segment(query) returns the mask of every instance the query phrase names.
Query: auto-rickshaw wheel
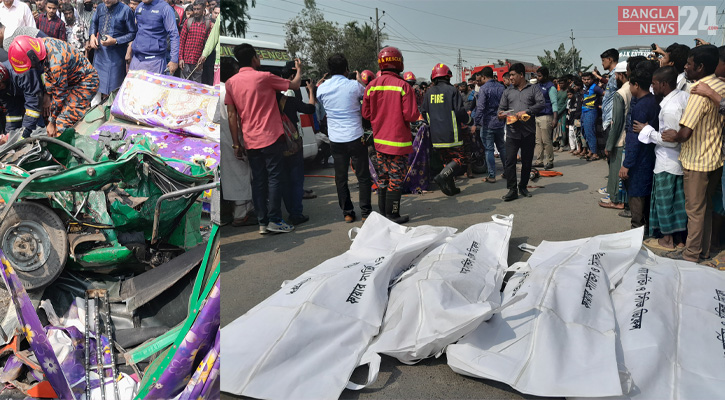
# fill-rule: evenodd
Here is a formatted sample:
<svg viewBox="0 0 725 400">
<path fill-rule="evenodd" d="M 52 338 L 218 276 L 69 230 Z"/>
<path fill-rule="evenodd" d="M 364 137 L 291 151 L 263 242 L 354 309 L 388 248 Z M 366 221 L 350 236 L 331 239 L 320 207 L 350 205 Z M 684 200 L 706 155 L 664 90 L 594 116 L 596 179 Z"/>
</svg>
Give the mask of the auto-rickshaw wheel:
<svg viewBox="0 0 725 400">
<path fill-rule="evenodd" d="M 26 201 L 14 204 L 4 220 L 0 224 L 0 247 L 21 281 L 26 290 L 32 290 L 44 288 L 55 280 L 63 270 L 68 256 L 68 244 L 66 231 L 63 222 L 53 210 L 41 204 Z M 5 287 L 4 282 L 0 279 L 0 286 Z"/>
</svg>

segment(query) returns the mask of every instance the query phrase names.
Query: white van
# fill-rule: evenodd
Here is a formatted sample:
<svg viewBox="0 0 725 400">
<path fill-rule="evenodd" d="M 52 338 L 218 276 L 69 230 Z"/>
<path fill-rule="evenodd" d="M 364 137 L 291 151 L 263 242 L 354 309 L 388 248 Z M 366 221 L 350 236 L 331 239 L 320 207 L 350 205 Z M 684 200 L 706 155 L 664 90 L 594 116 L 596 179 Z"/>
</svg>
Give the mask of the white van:
<svg viewBox="0 0 725 400">
<path fill-rule="evenodd" d="M 221 53 L 220 57 L 233 57 L 233 51 L 234 47 L 240 44 L 245 43 L 251 44 L 255 49 L 260 59 L 261 65 L 260 70 L 280 74 L 287 61 L 292 60 L 286 48 L 282 45 L 277 43 L 241 38 L 221 36 L 220 41 Z M 316 157 L 318 150 L 318 144 L 316 140 L 313 125 L 313 115 L 298 114 L 299 120 L 298 129 L 299 127 L 303 140 L 303 158 L 310 159 Z M 302 87 L 300 91 L 304 102 L 309 100 L 306 88 Z"/>
</svg>

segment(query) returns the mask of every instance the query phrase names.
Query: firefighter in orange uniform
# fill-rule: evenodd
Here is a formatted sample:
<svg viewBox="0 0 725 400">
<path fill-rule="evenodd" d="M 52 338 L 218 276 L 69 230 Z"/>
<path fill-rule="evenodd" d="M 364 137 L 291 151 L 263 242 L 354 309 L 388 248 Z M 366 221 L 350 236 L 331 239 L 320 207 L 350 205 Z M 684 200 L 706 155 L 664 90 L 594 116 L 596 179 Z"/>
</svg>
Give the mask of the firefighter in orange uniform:
<svg viewBox="0 0 725 400">
<path fill-rule="evenodd" d="M 403 70 L 403 55 L 396 47 L 386 47 L 380 51 L 377 59 L 382 74 L 368 84 L 363 100 L 362 116 L 372 122 L 374 145 L 377 152 L 377 159 L 380 166 L 378 186 L 378 205 L 380 213 L 396 223 L 406 223 L 409 219 L 407 215 L 400 216 L 400 208 L 403 180 L 408 168 L 408 155 L 413 152 L 410 122 L 416 121 L 419 115 L 414 92 L 409 84 L 403 80 L 400 74 Z"/>
</svg>

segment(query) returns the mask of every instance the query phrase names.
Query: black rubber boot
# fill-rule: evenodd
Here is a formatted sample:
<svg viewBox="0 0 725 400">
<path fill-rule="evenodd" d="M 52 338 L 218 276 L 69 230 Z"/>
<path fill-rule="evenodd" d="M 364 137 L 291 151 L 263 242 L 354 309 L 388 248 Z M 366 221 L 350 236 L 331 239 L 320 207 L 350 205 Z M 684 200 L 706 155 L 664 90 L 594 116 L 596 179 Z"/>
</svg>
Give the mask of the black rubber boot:
<svg viewBox="0 0 725 400">
<path fill-rule="evenodd" d="M 386 209 L 386 198 L 387 188 L 378 188 L 377 192 L 378 198 L 378 203 L 379 213 L 384 216 L 387 216 Z"/>
<path fill-rule="evenodd" d="M 408 215 L 400 216 L 400 206 L 402 194 L 400 191 L 389 191 L 386 196 L 386 217 L 392 221 L 396 223 L 401 224 L 405 223 L 409 221 Z"/>
<path fill-rule="evenodd" d="M 445 194 L 448 196 L 452 196 L 461 192 L 455 185 L 455 181 L 454 181 L 456 174 L 460 171 L 460 167 L 457 163 L 452 161 L 443 168 L 443 169 L 434 179 L 435 182 L 443 192 Z"/>
</svg>

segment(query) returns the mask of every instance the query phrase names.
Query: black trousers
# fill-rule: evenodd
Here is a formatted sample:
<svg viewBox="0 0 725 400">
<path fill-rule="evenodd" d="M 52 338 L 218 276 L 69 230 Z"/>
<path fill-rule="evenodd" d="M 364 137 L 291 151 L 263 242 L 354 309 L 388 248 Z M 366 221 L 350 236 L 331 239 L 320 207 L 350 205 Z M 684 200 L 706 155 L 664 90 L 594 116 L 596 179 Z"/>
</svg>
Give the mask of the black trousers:
<svg viewBox="0 0 725 400">
<path fill-rule="evenodd" d="M 645 234 L 649 232 L 648 226 L 650 206 L 650 202 L 651 196 L 645 196 L 641 197 L 629 197 L 629 205 L 632 216 L 631 219 L 631 228 L 634 229 L 645 225 Z"/>
<path fill-rule="evenodd" d="M 350 142 L 342 143 L 330 142 L 330 148 L 334 162 L 335 180 L 339 204 L 345 216 L 350 215 L 354 216 L 355 214 L 348 185 L 348 173 L 351 160 L 359 185 L 359 201 L 363 219 L 365 218 L 372 212 L 371 197 L 371 190 L 372 182 L 369 167 L 368 151 L 367 147 L 359 138 Z"/>
<path fill-rule="evenodd" d="M 507 135 L 505 143 L 506 164 L 504 171 L 504 176 L 507 181 L 507 189 L 515 189 L 517 186 L 517 177 L 516 173 L 517 157 L 518 151 L 521 150 L 521 177 L 519 187 L 526 187 L 529 181 L 534 152 L 536 141 L 536 135 L 532 133 L 527 136 L 519 139 L 513 138 Z"/>
</svg>

